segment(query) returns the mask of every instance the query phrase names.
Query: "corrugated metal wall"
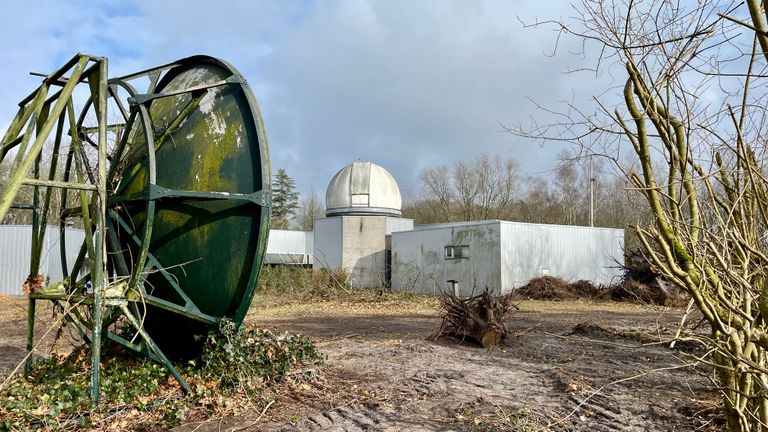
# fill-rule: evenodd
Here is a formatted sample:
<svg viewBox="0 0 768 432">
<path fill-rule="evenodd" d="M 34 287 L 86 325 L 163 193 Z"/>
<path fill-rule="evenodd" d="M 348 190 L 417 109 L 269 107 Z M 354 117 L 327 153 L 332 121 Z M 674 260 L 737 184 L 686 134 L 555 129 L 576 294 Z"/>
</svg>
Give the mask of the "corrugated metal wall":
<svg viewBox="0 0 768 432">
<path fill-rule="evenodd" d="M 305 239 L 305 246 L 308 256 L 308 264 L 314 265 L 314 231 L 304 231 Z"/>
<path fill-rule="evenodd" d="M 397 290 L 405 290 L 426 293 L 438 293 L 449 288 L 448 279 L 460 280 L 461 295 L 468 295 L 486 286 L 505 292 L 520 286 L 532 278 L 546 274 L 573 281 L 583 279 L 605 284 L 612 282 L 622 274 L 618 266 L 623 263 L 623 230 L 613 229 L 492 221 L 440 224 L 418 226 L 415 231 L 393 233 L 391 237 L 392 261 L 392 287 Z M 468 245 L 469 259 L 448 259 L 445 255 L 446 246 Z"/>
<path fill-rule="evenodd" d="M 414 226 L 414 219 L 391 217 L 386 217 L 386 235 L 390 235 L 394 232 L 409 231 L 413 230 Z"/>
<path fill-rule="evenodd" d="M 501 222 L 502 286 L 508 289 L 520 286 L 532 278 L 547 275 L 558 277 L 571 281 L 586 280 L 604 284 L 610 284 L 620 277 L 622 272 L 618 267 L 624 263 L 624 230 L 617 229 L 507 222 Z"/>
<path fill-rule="evenodd" d="M 312 255 L 313 251 L 313 233 L 304 231 L 282 230 L 271 229 L 269 233 L 265 262 L 269 264 L 286 264 L 309 265 L 313 263 Z"/>
<path fill-rule="evenodd" d="M 0 294 L 9 295 L 22 295 L 22 285 L 29 273 L 32 229 L 30 225 L 0 225 Z M 60 281 L 63 277 L 59 244 L 59 227 L 48 226 L 46 230 L 45 240 L 40 267 L 41 273 L 52 282 Z M 78 254 L 80 247 L 84 240 L 84 233 L 81 229 L 66 228 L 66 239 L 67 263 L 70 269 Z"/>
<path fill-rule="evenodd" d="M 314 261 L 313 268 L 317 269 L 324 268 L 334 269 L 342 267 L 342 220 L 338 217 L 332 217 L 328 218 L 320 218 L 315 220 L 313 249 Z"/>
<path fill-rule="evenodd" d="M 501 287 L 500 245 L 499 221 L 487 221 L 482 223 L 456 224 L 435 224 L 433 228 L 428 225 L 423 225 L 416 231 L 393 233 L 391 237 L 392 265 L 392 288 L 401 291 L 410 291 L 436 295 L 450 288 L 449 280 L 459 280 L 459 295 L 468 296 L 483 291 L 486 287 L 498 291 Z M 466 246 L 469 258 L 447 259 L 445 255 L 446 246 Z"/>
</svg>

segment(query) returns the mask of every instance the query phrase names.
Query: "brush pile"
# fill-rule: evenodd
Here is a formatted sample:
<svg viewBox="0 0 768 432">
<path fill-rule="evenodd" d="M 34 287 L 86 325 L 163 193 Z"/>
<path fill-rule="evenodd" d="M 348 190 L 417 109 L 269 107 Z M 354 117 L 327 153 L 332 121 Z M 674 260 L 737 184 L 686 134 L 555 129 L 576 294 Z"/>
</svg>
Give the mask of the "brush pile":
<svg viewBox="0 0 768 432">
<path fill-rule="evenodd" d="M 647 283 L 631 279 L 626 279 L 609 286 L 596 285 L 586 280 L 582 280 L 570 283 L 562 279 L 550 276 L 545 276 L 531 279 L 527 284 L 519 288 L 516 293 L 520 298 L 535 300 L 573 300 L 584 299 L 592 301 L 607 301 L 628 302 L 676 307 L 684 305 L 686 300 L 681 291 L 677 288 L 667 283 L 662 278 L 653 278 Z"/>
<path fill-rule="evenodd" d="M 507 329 L 505 323 L 513 309 L 518 309 L 514 302 L 511 294 L 495 296 L 487 289 L 479 295 L 467 298 L 462 298 L 449 292 L 444 292 L 440 299 L 439 312 L 443 319 L 440 328 L 430 339 L 435 339 L 445 336 L 450 336 L 463 340 L 468 338 L 487 348 L 497 345 L 507 334 Z"/>
<path fill-rule="evenodd" d="M 517 294 L 523 298 L 541 300 L 572 300 L 584 298 L 587 299 L 592 299 L 600 295 L 600 289 L 589 281 L 582 280 L 572 283 L 556 277 L 548 276 L 544 276 L 532 279 L 528 283 L 517 290 Z"/>
</svg>

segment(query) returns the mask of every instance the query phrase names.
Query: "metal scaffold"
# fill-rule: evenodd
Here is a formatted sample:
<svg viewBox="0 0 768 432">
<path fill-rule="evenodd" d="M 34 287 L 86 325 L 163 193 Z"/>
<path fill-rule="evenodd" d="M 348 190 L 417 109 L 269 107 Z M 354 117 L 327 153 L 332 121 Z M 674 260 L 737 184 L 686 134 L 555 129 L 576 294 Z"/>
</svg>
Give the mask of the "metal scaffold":
<svg viewBox="0 0 768 432">
<path fill-rule="evenodd" d="M 40 86 L 20 103 L 18 112 L 0 142 L 0 162 L 13 161 L 0 196 L 0 221 L 12 208 L 32 211 L 32 236 L 30 273 L 24 285 L 29 294 L 27 352 L 26 368 L 30 368 L 35 342 L 35 310 L 37 301 L 50 301 L 61 307 L 63 318 L 92 347 L 91 399 L 98 403 L 101 350 L 106 341 L 115 342 L 165 365 L 185 391 L 188 386 L 169 358 L 194 355 L 199 349 L 199 336 L 225 318 L 240 323 L 245 316 L 254 293 L 265 250 L 269 227 L 270 173 L 267 142 L 259 109 L 246 80 L 229 64 L 213 57 L 196 56 L 121 77 L 108 78 L 108 59 L 80 53 L 55 72 L 45 76 Z M 48 224 L 58 224 L 64 280 L 48 283 L 40 271 L 43 241 Z M 85 230 L 85 239 L 74 262 L 67 263 L 64 247 L 65 226 L 74 222 Z M 25 188 L 32 190 L 31 202 L 16 202 Z"/>
</svg>

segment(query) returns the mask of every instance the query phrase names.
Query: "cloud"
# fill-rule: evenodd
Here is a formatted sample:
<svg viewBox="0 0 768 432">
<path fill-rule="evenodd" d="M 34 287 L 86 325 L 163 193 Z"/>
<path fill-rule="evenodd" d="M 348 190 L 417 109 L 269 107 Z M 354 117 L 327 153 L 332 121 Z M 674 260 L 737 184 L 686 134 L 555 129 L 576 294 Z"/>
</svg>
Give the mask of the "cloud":
<svg viewBox="0 0 768 432">
<path fill-rule="evenodd" d="M 422 1 L 392 0 L 219 2 L 146 0 L 127 4 L 116 1 L 98 2 L 39 2 L 6 6 L 15 23 L 0 29 L 0 37 L 9 45 L 0 55 L 6 66 L 3 76 L 8 85 L 0 88 L 0 124 L 7 124 L 15 111 L 14 104 L 31 90 L 36 80 L 26 77 L 27 70 L 50 71 L 79 50 L 110 56 L 112 74 L 122 74 L 200 52 L 221 57 L 235 65 L 250 81 L 263 112 L 271 146 L 272 166 L 285 168 L 303 192 L 323 191 L 334 172 L 357 158 L 371 160 L 390 170 L 404 189 L 416 189 L 420 169 L 471 158 L 480 153 L 497 153 L 518 159 L 529 173 L 549 169 L 559 148 L 538 146 L 501 132 L 499 122 L 509 124 L 527 120 L 534 108 L 527 96 L 548 104 L 569 97 L 574 86 L 587 94 L 600 83 L 592 79 L 561 73 L 572 59 L 542 55 L 554 45 L 556 34 L 546 30 L 523 29 L 516 17 L 532 20 L 534 16 L 556 19 L 566 2 L 452 1 Z"/>
<path fill-rule="evenodd" d="M 0 62 L 3 66 L 2 78 L 3 84 L 0 88 L 0 126 L 7 127 L 16 112 L 18 102 L 40 84 L 41 78 L 30 76 L 29 72 L 50 73 L 57 69 L 78 52 L 109 56 L 112 71 L 131 69 L 139 63 L 140 51 L 136 49 L 136 38 L 125 29 L 135 28 L 140 18 L 135 12 L 135 6 L 130 2 L 109 1 L 94 3 L 83 1 L 63 2 L 52 0 L 43 0 L 32 2 L 12 2 L 5 4 L 3 13 L 8 22 L 0 27 L 0 38 L 3 42 L 3 48 L 0 52 Z"/>
<path fill-rule="evenodd" d="M 263 63 L 264 77 L 275 89 L 265 108 L 268 121 L 293 127 L 272 129 L 273 152 L 276 166 L 298 165 L 311 184 L 321 185 L 339 168 L 357 158 L 373 160 L 390 170 L 405 188 L 415 188 L 419 171 L 426 167 L 470 158 L 480 152 L 499 153 L 520 159 L 531 172 L 545 170 L 550 166 L 554 150 L 542 158 L 539 147 L 500 132 L 499 122 L 510 123 L 526 118 L 533 107 L 526 96 L 549 102 L 564 98 L 570 84 L 561 73 L 565 66 L 560 59 L 547 58 L 541 52 L 555 42 L 552 33 L 537 41 L 522 28 L 515 16 L 526 11 L 508 2 L 355 2 L 317 3 L 289 35 L 275 43 L 274 51 Z M 270 111 L 269 102 L 279 106 L 291 106 L 292 110 Z"/>
</svg>

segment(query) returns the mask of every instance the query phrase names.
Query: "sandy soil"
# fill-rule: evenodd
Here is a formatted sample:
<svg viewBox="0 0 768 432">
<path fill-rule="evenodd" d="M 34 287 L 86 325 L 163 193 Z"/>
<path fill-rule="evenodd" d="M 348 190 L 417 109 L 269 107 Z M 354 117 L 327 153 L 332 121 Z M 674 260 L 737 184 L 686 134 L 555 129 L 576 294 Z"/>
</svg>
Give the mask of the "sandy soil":
<svg viewBox="0 0 768 432">
<path fill-rule="evenodd" d="M 721 427 L 707 415 L 717 398 L 708 388 L 706 369 L 684 366 L 692 360 L 685 352 L 667 349 L 666 344 L 648 344 L 654 340 L 668 339 L 681 314 L 679 310 L 616 304 L 591 304 L 576 302 L 524 302 L 509 324 L 511 337 L 498 347 L 487 350 L 474 345 L 453 340 L 426 341 L 440 321 L 425 307 L 348 310 L 338 305 L 306 305 L 253 313 L 248 320 L 258 325 L 306 334 L 314 339 L 328 360 L 318 371 L 304 371 L 315 379 L 278 399 L 266 412 L 184 425 L 178 431 L 436 431 L 531 430 L 608 431 L 670 431 L 717 430 Z M 24 354 L 26 303 L 0 298 L 0 372 L 6 372 L 21 361 Z"/>
<path fill-rule="evenodd" d="M 684 366 L 691 357 L 660 344 L 649 345 L 650 340 L 668 339 L 682 312 L 678 310 L 610 304 L 526 302 L 509 325 L 512 336 L 497 348 L 487 350 L 471 344 L 450 340 L 429 342 L 424 339 L 439 326 L 439 320 L 428 312 L 335 314 L 315 316 L 256 316 L 251 320 L 258 325 L 307 334 L 314 338 L 328 358 L 315 397 L 287 396 L 253 425 L 254 418 L 226 419 L 184 427 L 180 430 L 353 431 L 414 431 L 473 430 L 666 431 L 716 430 L 720 427 L 703 412 L 714 405 L 715 395 L 707 390 L 706 370 Z"/>
</svg>

